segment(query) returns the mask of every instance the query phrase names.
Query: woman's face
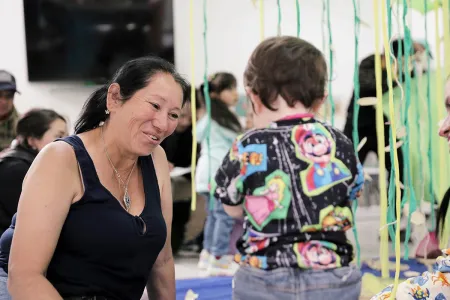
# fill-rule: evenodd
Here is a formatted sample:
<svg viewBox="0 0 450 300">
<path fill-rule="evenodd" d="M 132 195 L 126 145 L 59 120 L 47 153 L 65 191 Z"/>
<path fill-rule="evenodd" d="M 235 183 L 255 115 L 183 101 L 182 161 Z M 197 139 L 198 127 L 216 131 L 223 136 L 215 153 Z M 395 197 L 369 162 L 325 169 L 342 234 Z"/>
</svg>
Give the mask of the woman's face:
<svg viewBox="0 0 450 300">
<path fill-rule="evenodd" d="M 235 87 L 227 89 L 226 89 L 221 92 L 219 96 L 220 99 L 228 106 L 234 106 L 237 104 L 238 100 L 238 95 L 237 88 Z"/>
<path fill-rule="evenodd" d="M 61 138 L 67 136 L 67 126 L 66 122 L 61 119 L 57 118 L 59 119 L 55 119 L 52 123 L 51 122 L 49 128 L 40 139 L 32 138 L 30 138 L 28 142 L 30 146 L 34 149 L 38 151 L 40 151 L 48 144 L 59 138 Z"/>
<path fill-rule="evenodd" d="M 444 103 L 446 108 L 447 114 L 446 118 L 443 121 L 440 127 L 439 131 L 439 135 L 447 139 L 450 147 L 450 80 L 447 80 L 447 82 L 445 88 L 445 92 Z"/>
<path fill-rule="evenodd" d="M 153 76 L 147 86 L 142 89 L 137 91 L 129 100 L 124 103 L 112 100 L 108 108 L 111 114 L 110 121 L 116 125 L 112 126 L 117 139 L 123 139 L 120 143 L 132 153 L 141 156 L 147 156 L 168 136 L 172 134 L 177 126 L 182 107 L 183 92 L 180 86 L 171 75 L 164 73 L 160 73 Z"/>
</svg>

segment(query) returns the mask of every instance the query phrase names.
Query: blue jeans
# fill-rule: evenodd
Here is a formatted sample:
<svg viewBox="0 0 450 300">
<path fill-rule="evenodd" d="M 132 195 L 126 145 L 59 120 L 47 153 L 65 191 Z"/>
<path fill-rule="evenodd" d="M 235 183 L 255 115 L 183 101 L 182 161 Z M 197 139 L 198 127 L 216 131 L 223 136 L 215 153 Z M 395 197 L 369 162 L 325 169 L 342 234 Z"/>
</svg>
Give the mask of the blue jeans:
<svg viewBox="0 0 450 300">
<path fill-rule="evenodd" d="M 234 219 L 229 216 L 225 211 L 223 205 L 220 201 L 213 199 L 214 203 L 214 207 L 210 210 L 210 202 L 208 201 L 206 202 L 207 210 L 207 215 L 206 222 L 204 230 L 204 234 L 203 249 L 207 250 L 211 254 L 215 256 L 221 256 L 229 254 L 229 246 L 231 234 L 234 224 Z M 209 193 L 203 194 L 208 200 L 210 196 Z"/>
<path fill-rule="evenodd" d="M 3 269 L 4 268 L 0 268 L 0 300 L 10 300 L 12 299 L 8 291 L 7 287 L 7 283 L 8 275 Z"/>
<path fill-rule="evenodd" d="M 258 269 L 248 266 L 241 266 L 238 270 L 233 279 L 233 300 L 250 300 L 254 299 L 263 300 L 335 300 L 339 299 L 352 300 L 358 300 L 360 295 L 362 274 L 358 268 L 354 266 L 340 268 L 328 270 L 305 270 L 289 268 L 282 268 L 271 270 L 267 270 Z"/>
</svg>

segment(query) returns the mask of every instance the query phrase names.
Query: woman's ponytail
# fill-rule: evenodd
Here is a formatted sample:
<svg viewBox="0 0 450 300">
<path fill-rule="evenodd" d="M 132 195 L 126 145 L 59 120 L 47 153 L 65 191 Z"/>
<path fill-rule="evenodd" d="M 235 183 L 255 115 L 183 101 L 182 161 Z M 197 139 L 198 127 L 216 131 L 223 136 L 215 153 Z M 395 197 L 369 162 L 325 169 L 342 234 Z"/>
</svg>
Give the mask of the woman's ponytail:
<svg viewBox="0 0 450 300">
<path fill-rule="evenodd" d="M 107 106 L 106 107 L 108 89 L 108 85 L 104 85 L 95 91 L 90 95 L 88 99 L 83 106 L 82 111 L 78 119 L 75 124 L 75 134 L 79 134 L 93 129 L 98 127 L 100 123 L 106 121 L 108 115 L 106 114 Z"/>
</svg>

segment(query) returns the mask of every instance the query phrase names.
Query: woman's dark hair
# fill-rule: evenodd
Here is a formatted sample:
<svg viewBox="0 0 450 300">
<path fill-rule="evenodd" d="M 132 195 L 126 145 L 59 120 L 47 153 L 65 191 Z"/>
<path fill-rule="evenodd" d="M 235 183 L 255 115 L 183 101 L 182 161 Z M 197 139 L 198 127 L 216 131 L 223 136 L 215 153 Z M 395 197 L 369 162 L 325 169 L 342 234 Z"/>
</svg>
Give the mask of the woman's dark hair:
<svg viewBox="0 0 450 300">
<path fill-rule="evenodd" d="M 321 51 L 307 41 L 294 37 L 285 36 L 269 38 L 259 44 L 253 52 L 248 62 L 244 75 L 244 79 L 245 85 L 251 89 L 254 94 L 258 95 L 265 107 L 273 111 L 277 110 L 271 106 L 279 95 L 285 100 L 289 107 L 293 107 L 298 102 L 302 103 L 306 108 L 311 108 L 318 100 L 323 98 L 325 94 L 325 88 L 327 81 L 327 65 L 324 57 Z"/>
<path fill-rule="evenodd" d="M 236 88 L 237 84 L 237 81 L 234 75 L 230 73 L 226 72 L 217 72 L 210 77 L 208 81 L 209 87 L 209 91 L 212 96 L 216 98 L 219 98 L 220 93 L 225 90 L 230 89 Z"/>
<path fill-rule="evenodd" d="M 184 78 L 176 71 L 174 65 L 164 59 L 157 57 L 141 57 L 127 62 L 117 70 L 110 82 L 101 87 L 91 94 L 84 105 L 80 116 L 75 124 L 75 133 L 78 134 L 91 130 L 98 127 L 100 123 L 106 121 L 109 115 L 105 114 L 107 107 L 106 102 L 108 89 L 110 84 L 115 83 L 119 84 L 121 100 L 124 102 L 128 100 L 139 90 L 147 86 L 153 76 L 159 73 L 165 73 L 171 75 L 177 83 L 181 86 L 183 93 L 183 106 L 187 99 L 186 94 L 188 85 Z"/>
<path fill-rule="evenodd" d="M 212 120 L 216 121 L 219 125 L 228 129 L 235 132 L 240 133 L 242 130 L 242 126 L 239 121 L 236 115 L 232 112 L 230 110 L 227 105 L 214 94 L 210 94 L 211 112 L 211 116 Z M 204 87 L 203 83 L 198 90 L 197 95 L 198 102 L 196 104 L 197 108 L 202 106 L 203 107 L 205 106 Z"/>
<path fill-rule="evenodd" d="M 444 195 L 444 196 L 440 204 L 436 220 L 436 236 L 439 236 L 439 231 L 443 232 L 444 224 L 446 219 L 450 201 L 450 188 L 449 188 Z"/>
<path fill-rule="evenodd" d="M 22 116 L 19 120 L 16 126 L 16 130 L 19 143 L 23 146 L 29 147 L 28 142 L 28 138 L 32 137 L 38 139 L 42 138 L 45 133 L 49 130 L 51 123 L 57 119 L 60 119 L 66 122 L 65 118 L 53 110 L 47 109 L 31 109 Z"/>
</svg>

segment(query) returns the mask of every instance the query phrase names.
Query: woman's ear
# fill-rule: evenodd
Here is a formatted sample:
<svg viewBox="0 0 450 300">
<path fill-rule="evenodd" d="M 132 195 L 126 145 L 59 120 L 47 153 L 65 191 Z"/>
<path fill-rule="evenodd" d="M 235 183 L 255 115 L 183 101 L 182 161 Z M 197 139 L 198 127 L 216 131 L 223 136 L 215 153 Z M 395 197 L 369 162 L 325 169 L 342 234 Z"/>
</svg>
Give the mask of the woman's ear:
<svg viewBox="0 0 450 300">
<path fill-rule="evenodd" d="M 249 87 L 245 87 L 246 93 L 251 102 L 252 107 L 255 114 L 259 114 L 261 112 L 263 105 L 259 96 L 255 94 L 251 88 Z"/>
<path fill-rule="evenodd" d="M 27 143 L 30 148 L 34 150 L 38 150 L 37 144 L 35 143 L 37 143 L 37 139 L 33 137 L 28 137 L 27 139 Z"/>
<path fill-rule="evenodd" d="M 107 103 L 106 103 L 108 111 L 113 112 L 117 110 L 121 105 L 122 103 L 120 95 L 120 87 L 118 83 L 113 83 L 109 86 L 107 96 Z"/>
</svg>

